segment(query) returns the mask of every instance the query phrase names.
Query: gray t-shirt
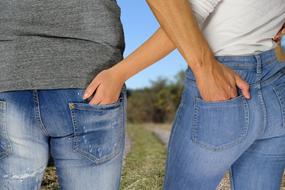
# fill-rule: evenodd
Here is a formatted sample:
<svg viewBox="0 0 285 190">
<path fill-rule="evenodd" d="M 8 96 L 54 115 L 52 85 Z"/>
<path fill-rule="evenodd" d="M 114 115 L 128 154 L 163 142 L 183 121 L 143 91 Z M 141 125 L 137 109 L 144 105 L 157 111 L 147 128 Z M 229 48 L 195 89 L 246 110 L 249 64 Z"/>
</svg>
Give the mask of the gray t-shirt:
<svg viewBox="0 0 285 190">
<path fill-rule="evenodd" d="M 123 58 L 124 45 L 124 37 L 123 30 L 120 18 L 120 9 L 115 0 L 0 0 L 0 91 L 36 89 L 75 88 L 85 88 L 101 70 L 108 68 L 117 63 Z"/>
</svg>

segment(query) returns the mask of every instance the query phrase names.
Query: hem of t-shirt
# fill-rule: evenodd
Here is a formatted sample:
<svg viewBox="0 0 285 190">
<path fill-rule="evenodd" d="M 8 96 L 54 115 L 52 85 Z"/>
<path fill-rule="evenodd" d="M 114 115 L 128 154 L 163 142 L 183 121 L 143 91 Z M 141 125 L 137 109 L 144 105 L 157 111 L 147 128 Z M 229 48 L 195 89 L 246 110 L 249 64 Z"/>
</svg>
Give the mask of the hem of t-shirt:
<svg viewBox="0 0 285 190">
<path fill-rule="evenodd" d="M 14 91 L 25 90 L 32 90 L 57 89 L 78 88 L 85 89 L 88 85 L 86 78 L 80 78 L 77 77 L 73 78 L 68 78 L 48 79 L 44 78 L 29 80 L 22 80 L 4 81 L 0 81 L 0 92 Z M 34 82 L 29 82 L 32 81 Z"/>
</svg>

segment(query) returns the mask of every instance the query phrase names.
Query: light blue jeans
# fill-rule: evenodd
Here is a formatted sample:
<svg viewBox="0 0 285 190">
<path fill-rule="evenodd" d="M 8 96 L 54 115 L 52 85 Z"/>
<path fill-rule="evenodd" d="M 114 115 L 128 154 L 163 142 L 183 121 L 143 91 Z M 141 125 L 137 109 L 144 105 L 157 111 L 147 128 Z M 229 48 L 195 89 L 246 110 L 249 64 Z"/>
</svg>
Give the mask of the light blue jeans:
<svg viewBox="0 0 285 190">
<path fill-rule="evenodd" d="M 0 190 L 30 190 L 39 189 L 48 160 L 50 153 L 54 160 L 61 190 L 114 190 L 119 189 L 124 143 L 126 95 L 125 86 L 122 91 L 119 99 L 116 103 L 105 105 L 91 105 L 85 100 L 82 97 L 84 90 L 80 88 L 60 89 L 23 90 L 19 91 L 8 91 L 0 93 Z"/>
<path fill-rule="evenodd" d="M 274 50 L 270 50 L 257 55 L 239 56 L 218 56 L 217 60 L 232 69 L 250 84 L 251 99 L 247 100 L 241 93 L 240 89 L 238 89 L 238 97 L 223 101 L 207 102 L 202 99 L 196 84 L 195 78 L 190 68 L 186 70 L 185 87 L 172 129 L 168 150 L 165 181 L 164 182 L 164 190 L 214 190 L 221 180 L 227 170 L 229 170 L 230 174 L 232 190 L 279 190 L 285 165 L 285 62 L 281 62 L 277 60 Z"/>
</svg>

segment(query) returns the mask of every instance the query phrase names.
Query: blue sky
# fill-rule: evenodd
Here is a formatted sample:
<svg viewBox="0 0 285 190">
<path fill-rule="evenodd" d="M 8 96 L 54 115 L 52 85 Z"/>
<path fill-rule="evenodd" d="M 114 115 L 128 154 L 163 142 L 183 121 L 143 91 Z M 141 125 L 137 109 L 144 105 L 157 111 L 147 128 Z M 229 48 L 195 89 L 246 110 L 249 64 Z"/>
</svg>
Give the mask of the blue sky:
<svg viewBox="0 0 285 190">
<path fill-rule="evenodd" d="M 121 18 L 124 28 L 126 44 L 125 55 L 126 56 L 134 50 L 154 33 L 159 26 L 155 18 L 152 14 L 145 0 L 117 0 L 122 12 Z M 171 79 L 181 70 L 186 69 L 186 64 L 183 59 L 177 51 L 174 52 L 155 64 L 149 67 L 127 81 L 127 87 L 132 89 L 145 87 L 149 85 L 151 80 L 155 80 L 159 77 L 166 77 Z"/>
</svg>

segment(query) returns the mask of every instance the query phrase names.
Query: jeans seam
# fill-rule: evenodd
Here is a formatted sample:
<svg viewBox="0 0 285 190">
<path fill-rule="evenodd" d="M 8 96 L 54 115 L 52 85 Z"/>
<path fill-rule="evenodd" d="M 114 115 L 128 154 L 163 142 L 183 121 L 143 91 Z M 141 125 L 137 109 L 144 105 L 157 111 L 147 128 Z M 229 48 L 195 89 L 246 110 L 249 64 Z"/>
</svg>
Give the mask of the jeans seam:
<svg viewBox="0 0 285 190">
<path fill-rule="evenodd" d="M 77 126 L 75 118 L 75 115 L 73 109 L 74 109 L 74 105 L 73 103 L 69 103 L 69 108 L 72 121 L 73 134 L 74 134 L 72 138 L 72 148 L 73 146 L 72 150 L 75 151 L 78 149 L 78 145 L 77 141 L 78 143 L 77 130 Z"/>
<path fill-rule="evenodd" d="M 265 105 L 262 93 L 262 91 L 260 88 L 257 93 L 258 93 L 258 98 L 260 101 L 261 106 L 263 113 L 263 126 L 260 130 L 260 134 L 261 132 L 260 136 L 261 135 L 265 133 L 266 128 L 267 124 L 267 116 L 266 105 Z"/>
<path fill-rule="evenodd" d="M 46 128 L 43 123 L 41 118 L 41 114 L 39 104 L 40 104 L 39 101 L 37 90 L 34 90 L 32 91 L 33 95 L 34 103 L 35 119 L 39 122 L 39 126 L 44 134 L 47 136 L 49 136 L 49 134 Z"/>
<path fill-rule="evenodd" d="M 253 87 L 259 87 L 260 84 L 262 85 L 264 87 L 268 85 L 272 84 L 272 82 L 276 79 L 277 79 L 282 75 L 284 75 L 284 72 L 283 74 L 280 70 L 280 72 L 278 72 L 272 76 L 265 80 L 259 82 L 261 83 L 259 84 L 260 83 L 256 83 L 252 84 L 253 86 L 251 87 L 255 86 Z"/>
<path fill-rule="evenodd" d="M 281 158 L 285 158 L 285 154 L 281 155 L 267 154 L 260 152 L 250 150 L 246 150 L 245 152 L 250 153 L 259 154 L 265 157 L 266 157 L 269 156 L 267 157 Z"/>
<path fill-rule="evenodd" d="M 177 111 L 177 118 L 173 124 L 172 130 L 170 136 L 168 144 L 167 158 L 165 168 L 165 172 L 166 170 L 167 172 L 168 166 L 169 168 L 168 163 L 170 159 L 171 154 L 170 153 L 172 149 L 171 148 L 171 142 L 173 141 L 173 137 L 174 135 L 178 124 L 180 123 L 182 115 L 181 112 L 184 105 L 183 98 L 182 96 L 181 99 L 180 105 Z M 165 178 L 163 184 L 163 189 L 165 189 L 166 182 L 168 179 L 168 175 L 165 175 Z M 183 94 L 185 93 L 184 91 Z"/>
<path fill-rule="evenodd" d="M 229 174 L 230 186 L 231 190 L 235 190 L 234 182 L 233 175 L 232 165 L 229 169 Z"/>
<path fill-rule="evenodd" d="M 278 90 L 277 91 L 277 87 L 273 87 L 273 91 L 274 91 L 278 99 L 279 103 L 281 107 L 282 122 L 282 127 L 285 128 L 285 111 L 284 104 L 285 106 L 284 100 L 283 102 L 280 94 Z"/>
<path fill-rule="evenodd" d="M 127 100 L 125 92 L 123 90 L 122 94 L 123 92 L 122 99 L 122 118 L 121 116 L 122 122 L 122 128 L 123 128 L 121 132 L 122 132 L 122 135 L 118 138 L 123 138 L 121 139 L 119 139 L 119 143 L 121 140 L 123 141 L 122 144 L 123 144 L 122 149 L 118 152 L 122 151 L 124 155 L 125 149 L 125 137 L 126 139 L 125 135 L 126 129 L 125 131 L 126 123 L 126 115 L 125 113 L 126 107 L 125 103 L 126 105 Z"/>
<path fill-rule="evenodd" d="M 3 115 L 4 120 L 2 124 L 4 129 L 3 129 L 2 133 L 5 137 L 7 141 L 7 148 L 4 152 L 3 155 L 0 156 L 0 160 L 1 159 L 7 156 L 13 152 L 12 143 L 12 142 L 7 132 L 7 102 L 5 101 L 3 101 L 4 109 L 1 110 L 4 111 L 4 117 Z M 4 131 L 4 135 L 3 133 Z"/>
<path fill-rule="evenodd" d="M 192 124 L 191 123 L 192 129 L 191 128 L 192 133 L 191 137 L 193 141 L 193 142 L 198 143 L 197 139 L 198 125 L 199 127 L 198 121 L 198 117 L 199 107 L 197 106 L 196 97 L 194 100 L 194 108 L 193 108 L 194 110 Z"/>
<path fill-rule="evenodd" d="M 181 119 L 181 118 L 180 114 L 181 116 L 180 112 L 178 115 L 177 122 L 176 122 L 174 126 L 173 124 L 173 130 L 171 134 L 171 138 L 169 138 L 169 141 L 168 154 L 167 162 L 165 170 L 167 171 L 168 167 L 169 167 L 168 162 L 170 159 L 171 154 L 170 153 L 172 149 L 171 148 L 171 142 L 174 140 L 172 140 L 175 133 L 177 127 L 176 127 Z M 164 180 L 164 184 L 168 179 L 168 175 L 166 175 Z"/>
</svg>

